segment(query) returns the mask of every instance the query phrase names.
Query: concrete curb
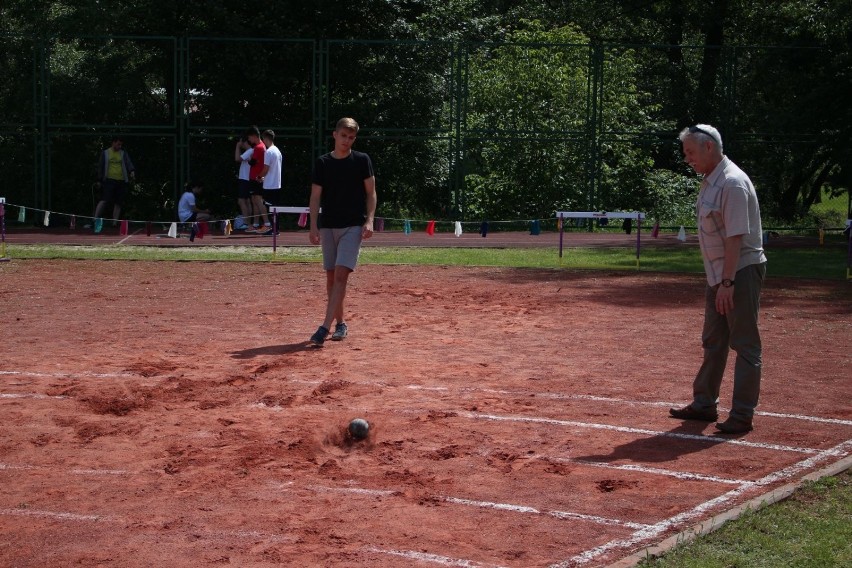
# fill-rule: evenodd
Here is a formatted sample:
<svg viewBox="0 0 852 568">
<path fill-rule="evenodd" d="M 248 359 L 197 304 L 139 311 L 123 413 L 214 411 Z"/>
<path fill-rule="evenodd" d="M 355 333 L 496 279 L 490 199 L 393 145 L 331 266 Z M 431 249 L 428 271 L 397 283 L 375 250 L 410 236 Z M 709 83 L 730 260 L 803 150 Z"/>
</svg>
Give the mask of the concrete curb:
<svg viewBox="0 0 852 568">
<path fill-rule="evenodd" d="M 721 528 L 726 522 L 739 518 L 745 511 L 758 510 L 769 505 L 777 503 L 791 496 L 804 482 L 818 480 L 824 477 L 833 476 L 852 468 L 852 455 L 822 469 L 804 476 L 796 482 L 788 484 L 760 496 L 754 498 L 738 506 L 699 523 L 665 539 L 659 543 L 645 548 L 606 566 L 605 568 L 632 568 L 643 560 L 663 555 L 678 545 L 683 544 Z"/>
</svg>

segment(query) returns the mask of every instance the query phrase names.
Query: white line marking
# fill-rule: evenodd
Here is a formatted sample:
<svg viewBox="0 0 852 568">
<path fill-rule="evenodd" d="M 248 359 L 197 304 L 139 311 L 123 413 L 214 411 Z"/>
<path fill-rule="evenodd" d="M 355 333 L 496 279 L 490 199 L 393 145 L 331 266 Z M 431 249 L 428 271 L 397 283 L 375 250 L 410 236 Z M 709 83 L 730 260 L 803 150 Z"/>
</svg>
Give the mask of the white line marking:
<svg viewBox="0 0 852 568">
<path fill-rule="evenodd" d="M 0 470 L 28 470 L 37 469 L 33 466 L 27 465 L 16 465 L 6 464 L 0 463 Z"/>
<path fill-rule="evenodd" d="M 8 371 L 0 371 L 0 375 L 15 375 L 20 376 L 43 377 L 68 378 L 80 377 L 103 378 L 114 378 L 118 377 L 125 378 L 137 377 L 142 375 L 123 373 L 114 373 L 70 372 L 60 372 L 52 373 L 25 371 Z"/>
<path fill-rule="evenodd" d="M 466 387 L 462 390 L 486 392 L 503 395 L 527 397 L 533 396 L 541 398 L 549 398 L 559 400 L 585 400 L 599 402 L 603 402 L 633 406 L 672 407 L 682 406 L 683 402 L 647 401 L 639 401 L 600 396 L 554 393 L 537 393 L 526 391 L 517 391 L 493 389 L 479 389 L 475 387 Z M 852 420 L 817 417 L 804 415 L 758 411 L 754 414 L 761 416 L 800 420 L 821 423 L 826 423 L 852 426 Z M 730 409 L 719 407 L 722 412 Z"/>
<path fill-rule="evenodd" d="M 810 454 L 816 453 L 820 450 L 813 449 L 762 443 L 733 438 L 688 434 L 635 428 L 585 422 L 571 421 L 537 417 L 511 416 L 502 416 L 469 412 L 465 412 L 458 415 L 466 417 L 497 421 L 523 422 L 596 429 L 610 430 L 628 433 L 692 440 L 715 444 L 721 443 L 781 451 Z"/>
<path fill-rule="evenodd" d="M 704 481 L 723 484 L 738 485 L 754 483 L 748 480 L 732 479 L 694 473 L 647 467 L 633 464 L 615 464 L 568 458 L 553 458 L 542 456 L 546 459 L 558 462 L 571 463 L 600 468 L 627 471 L 632 471 L 641 473 L 667 476 L 690 481 Z"/>
<path fill-rule="evenodd" d="M 72 469 L 70 473 L 77 475 L 129 475 L 130 472 L 122 470 L 108 470 L 86 469 Z"/>
<path fill-rule="evenodd" d="M 0 399 L 67 399 L 70 397 L 62 396 L 53 396 L 34 393 L 0 393 Z"/>
<path fill-rule="evenodd" d="M 804 460 L 768 475 L 754 482 L 743 485 L 724 494 L 647 528 L 636 532 L 628 539 L 610 541 L 600 546 L 593 548 L 562 562 L 552 564 L 550 568 L 567 568 L 582 565 L 613 549 L 629 547 L 658 536 L 671 528 L 700 516 L 712 509 L 730 501 L 756 486 L 765 486 L 785 480 L 802 471 L 813 468 L 820 462 L 836 457 L 844 457 L 852 451 L 852 440 L 848 440 L 836 446 Z"/>
<path fill-rule="evenodd" d="M 364 548 L 367 551 L 375 553 L 401 557 L 410 560 L 415 560 L 423 562 L 429 562 L 446 566 L 469 568 L 501 568 L 494 565 L 486 565 L 475 563 L 469 560 L 457 559 L 439 555 L 421 552 L 387 549 L 383 549 L 375 547 Z"/>
<path fill-rule="evenodd" d="M 593 522 L 597 524 L 608 525 L 622 526 L 636 530 L 647 529 L 649 525 L 591 515 L 561 511 L 542 511 L 532 507 L 500 503 L 473 500 L 449 497 L 443 497 L 442 500 L 451 503 L 482 508 L 486 508 L 498 510 L 532 514 L 547 515 L 562 519 L 575 519 Z"/>
<path fill-rule="evenodd" d="M 361 488 L 354 487 L 346 488 L 339 488 L 323 486 L 313 486 L 313 489 L 321 491 L 351 493 L 378 496 L 393 496 L 400 493 L 398 491 L 388 490 L 381 490 Z"/>
<path fill-rule="evenodd" d="M 111 521 L 118 520 L 108 516 L 96 515 L 86 515 L 64 512 L 56 512 L 39 510 L 25 509 L 0 509 L 0 515 L 21 516 L 26 516 L 46 518 L 52 518 L 60 520 L 83 521 L 91 521 L 95 522 L 104 521 Z"/>
<path fill-rule="evenodd" d="M 142 232 L 144 230 L 141 228 L 131 233 L 127 234 L 125 238 L 119 241 L 116 245 L 122 245 L 128 240 L 132 237 Z"/>
<path fill-rule="evenodd" d="M 128 471 L 120 470 L 81 469 L 71 469 L 69 473 L 76 475 L 131 475 L 132 473 Z M 5 470 L 42 470 L 57 471 L 57 468 L 48 466 L 20 465 L 8 464 L 0 463 L 0 471 Z"/>
<path fill-rule="evenodd" d="M 528 391 L 519 391 L 470 387 L 460 387 L 460 392 L 480 392 L 511 396 L 547 398 L 559 400 L 584 400 L 620 404 L 630 406 L 674 407 L 683 404 L 677 402 L 628 400 L 602 396 L 558 393 L 544 393 Z M 50 373 L 23 371 L 0 371 L 0 375 L 14 375 L 40 377 L 49 377 L 72 378 L 76 376 L 103 378 L 120 378 L 141 377 L 142 375 L 130 373 L 93 373 L 89 372 L 71 373 Z M 770 412 L 757 410 L 755 414 L 760 416 L 807 421 L 817 423 L 822 423 L 852 426 L 852 420 L 819 417 L 804 415 Z M 371 385 L 385 387 L 398 387 L 412 390 L 435 391 L 446 392 L 452 390 L 447 387 L 434 387 L 413 384 L 405 385 L 397 385 L 386 382 L 372 381 L 349 381 L 354 384 Z M 314 380 L 290 379 L 294 383 L 316 385 L 322 382 Z M 720 407 L 721 412 L 728 410 Z"/>
</svg>

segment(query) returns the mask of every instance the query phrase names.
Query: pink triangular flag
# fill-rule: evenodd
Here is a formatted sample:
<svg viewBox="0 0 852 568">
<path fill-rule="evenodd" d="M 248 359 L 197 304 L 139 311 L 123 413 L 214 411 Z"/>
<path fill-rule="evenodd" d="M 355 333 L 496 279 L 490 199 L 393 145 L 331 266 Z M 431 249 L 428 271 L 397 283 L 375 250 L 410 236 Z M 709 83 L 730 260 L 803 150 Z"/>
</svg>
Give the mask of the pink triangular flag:
<svg viewBox="0 0 852 568">
<path fill-rule="evenodd" d="M 431 236 L 434 235 L 435 231 L 435 220 L 431 220 L 427 222 L 426 233 Z"/>
<path fill-rule="evenodd" d="M 651 234 L 653 238 L 657 238 L 658 237 L 660 228 L 659 221 L 656 221 L 652 230 Z"/>
<path fill-rule="evenodd" d="M 306 227 L 307 223 L 308 216 L 307 212 L 302 212 L 299 217 L 298 222 L 298 226 L 303 228 Z"/>
<path fill-rule="evenodd" d="M 76 227 L 76 217 L 75 215 L 71 215 L 70 220 L 70 224 L 69 228 L 71 229 L 75 229 Z"/>
<path fill-rule="evenodd" d="M 121 221 L 120 230 L 120 235 L 127 235 L 129 227 L 128 226 L 128 222 L 127 220 L 123 220 Z"/>
</svg>

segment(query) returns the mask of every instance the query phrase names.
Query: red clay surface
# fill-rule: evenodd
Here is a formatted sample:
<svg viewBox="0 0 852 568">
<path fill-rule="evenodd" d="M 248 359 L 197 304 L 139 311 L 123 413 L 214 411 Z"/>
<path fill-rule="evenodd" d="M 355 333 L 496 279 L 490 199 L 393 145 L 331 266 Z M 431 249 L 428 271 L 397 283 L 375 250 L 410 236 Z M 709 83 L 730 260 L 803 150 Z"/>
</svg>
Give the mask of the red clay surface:
<svg viewBox="0 0 852 568">
<path fill-rule="evenodd" d="M 4 308 L 0 369 L 0 566 L 87 566 L 602 566 L 718 513 L 852 454 L 852 384 L 849 380 L 852 300 L 848 283 L 769 279 L 763 296 L 764 386 L 755 432 L 738 438 L 715 435 L 713 425 L 668 419 L 667 407 L 687 402 L 699 360 L 703 278 L 696 276 L 473 268 L 361 266 L 352 277 L 348 298 L 350 337 L 318 348 L 307 345 L 324 309 L 324 275 L 316 264 L 22 260 L 0 263 L 0 300 Z M 357 416 L 372 423 L 371 437 L 359 443 L 346 439 L 345 426 Z M 730 377 L 723 383 L 722 406 L 730 404 Z"/>
</svg>

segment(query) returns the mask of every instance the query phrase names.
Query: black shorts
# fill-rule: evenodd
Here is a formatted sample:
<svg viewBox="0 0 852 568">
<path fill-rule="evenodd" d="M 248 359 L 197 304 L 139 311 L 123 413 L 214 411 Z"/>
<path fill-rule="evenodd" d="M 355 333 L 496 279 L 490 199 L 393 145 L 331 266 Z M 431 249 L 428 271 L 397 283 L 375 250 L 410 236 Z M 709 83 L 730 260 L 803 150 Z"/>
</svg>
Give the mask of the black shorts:
<svg viewBox="0 0 852 568">
<path fill-rule="evenodd" d="M 251 195 L 263 195 L 263 188 L 261 183 L 254 180 L 250 180 L 250 191 L 249 189 Z"/>
<path fill-rule="evenodd" d="M 263 197 L 265 202 L 271 205 L 281 205 L 279 202 L 279 198 L 281 193 L 280 189 L 265 189 L 263 192 Z"/>
<path fill-rule="evenodd" d="M 251 195 L 252 182 L 248 180 L 238 179 L 238 199 L 249 199 Z"/>
<path fill-rule="evenodd" d="M 106 178 L 101 182 L 102 190 L 102 200 L 117 205 L 122 205 L 127 189 L 127 183 L 122 180 L 117 180 Z"/>
<path fill-rule="evenodd" d="M 190 217 L 180 222 L 185 223 L 196 222 L 197 218 L 197 212 L 193 212 Z"/>
</svg>

